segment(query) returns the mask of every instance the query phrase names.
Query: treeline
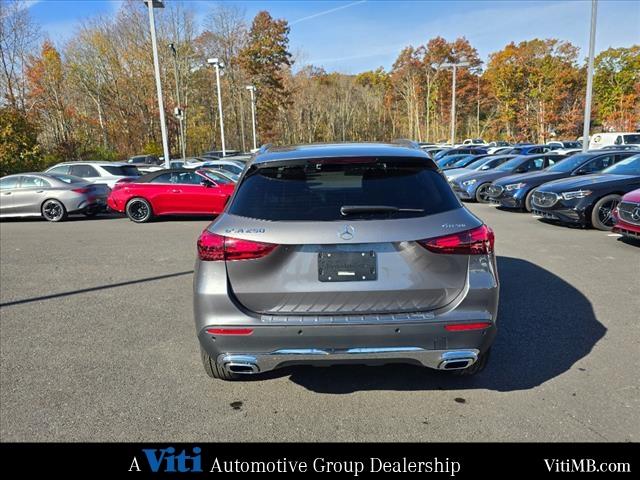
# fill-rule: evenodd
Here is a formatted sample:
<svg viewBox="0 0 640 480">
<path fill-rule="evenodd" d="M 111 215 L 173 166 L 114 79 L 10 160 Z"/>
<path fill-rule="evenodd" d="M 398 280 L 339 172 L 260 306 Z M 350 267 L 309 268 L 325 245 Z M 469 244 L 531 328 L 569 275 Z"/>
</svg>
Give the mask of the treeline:
<svg viewBox="0 0 640 480">
<path fill-rule="evenodd" d="M 294 69 L 295 59 L 289 50 L 287 20 L 275 19 L 263 10 L 248 24 L 243 11 L 230 4 L 214 5 L 202 26 L 196 23 L 194 12 L 181 3 L 167 1 L 166 8 L 156 15 L 162 81 L 172 156 L 179 156 L 179 124 L 173 113 L 179 97 L 185 114 L 187 155 L 195 155 L 220 146 L 214 71 L 206 65 L 206 58 L 219 57 L 226 66 L 221 80 L 227 148 L 246 150 L 252 146 L 250 96 L 245 87 L 251 84 L 257 87 L 257 118 L 259 143 L 290 143 L 354 140 L 385 140 L 402 137 L 425 141 L 447 140 L 449 133 L 452 72 L 442 64 L 466 60 L 470 65 L 457 71 L 457 140 L 469 137 L 544 142 L 551 138 L 575 138 L 581 135 L 586 77 L 584 53 L 570 43 L 553 39 L 536 39 L 506 46 L 483 63 L 474 47 L 464 37 L 449 41 L 438 37 L 402 50 L 389 72 L 383 68 L 354 75 L 327 72 L 312 65 Z M 38 167 L 64 159 L 122 159 L 135 153 L 162 153 L 147 11 L 139 1 L 125 1 L 115 17 L 99 16 L 79 25 L 71 39 L 58 49 L 35 25 L 21 0 L 1 0 L 0 21 L 0 152 L 1 174 Z M 640 119 L 640 45 L 603 51 L 596 58 L 592 130 L 637 130 Z"/>
</svg>

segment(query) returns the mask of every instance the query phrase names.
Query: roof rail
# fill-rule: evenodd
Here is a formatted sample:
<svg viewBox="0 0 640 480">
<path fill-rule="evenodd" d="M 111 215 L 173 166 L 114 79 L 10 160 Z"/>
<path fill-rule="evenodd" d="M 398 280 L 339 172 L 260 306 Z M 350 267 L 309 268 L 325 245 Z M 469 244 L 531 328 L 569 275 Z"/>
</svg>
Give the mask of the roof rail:
<svg viewBox="0 0 640 480">
<path fill-rule="evenodd" d="M 257 153 L 259 154 L 267 152 L 273 145 L 270 143 L 266 143 L 268 144 L 264 144 L 259 148 Z"/>
<path fill-rule="evenodd" d="M 402 145 L 407 147 L 416 149 L 420 149 L 420 145 L 415 141 L 407 139 L 394 139 L 391 143 L 393 144 Z"/>
</svg>

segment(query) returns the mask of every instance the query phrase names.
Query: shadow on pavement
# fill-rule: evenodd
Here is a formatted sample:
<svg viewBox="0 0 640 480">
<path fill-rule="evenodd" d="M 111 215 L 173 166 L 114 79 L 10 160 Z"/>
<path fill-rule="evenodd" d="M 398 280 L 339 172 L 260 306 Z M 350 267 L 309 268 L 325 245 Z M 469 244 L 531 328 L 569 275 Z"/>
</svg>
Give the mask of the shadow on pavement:
<svg viewBox="0 0 640 480">
<path fill-rule="evenodd" d="M 580 291 L 552 273 L 525 260 L 498 256 L 498 261 L 501 289 L 497 336 L 488 365 L 484 371 L 473 377 L 455 377 L 446 372 L 437 371 L 410 365 L 392 365 L 373 367 L 352 365 L 323 368 L 313 367 L 291 367 L 250 378 L 257 381 L 289 375 L 292 381 L 314 392 L 340 394 L 371 390 L 417 391 L 424 390 L 486 389 L 498 391 L 514 391 L 534 388 L 564 373 L 588 354 L 606 332 L 606 328 L 596 319 L 591 303 Z"/>
<path fill-rule="evenodd" d="M 29 298 L 0 303 L 0 307 L 5 307 L 41 301 L 80 294 L 131 285 L 155 281 L 181 276 L 193 274 L 193 270 L 161 275 L 116 283 L 81 289 Z"/>
</svg>

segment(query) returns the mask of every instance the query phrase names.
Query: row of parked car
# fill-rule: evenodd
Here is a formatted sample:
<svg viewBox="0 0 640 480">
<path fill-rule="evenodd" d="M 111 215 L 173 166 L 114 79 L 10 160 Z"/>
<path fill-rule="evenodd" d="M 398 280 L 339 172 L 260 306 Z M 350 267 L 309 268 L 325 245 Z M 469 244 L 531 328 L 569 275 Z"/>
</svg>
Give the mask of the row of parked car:
<svg viewBox="0 0 640 480">
<path fill-rule="evenodd" d="M 624 148 L 605 148 L 586 152 L 563 145 L 535 145 L 489 146 L 472 144 L 449 148 L 444 147 L 423 149 L 436 163 L 446 177 L 452 189 L 461 200 L 495 204 L 506 209 L 521 209 L 548 220 L 604 230 L 614 229 L 622 234 L 636 237 L 640 235 L 640 204 L 634 194 L 624 195 L 640 188 L 640 148 L 628 145 Z M 0 179 L 0 217 L 41 216 L 50 221 L 62 221 L 70 214 L 94 215 L 107 209 L 126 214 L 133 222 L 142 223 L 163 215 L 215 215 L 222 212 L 250 156 L 238 155 L 221 159 L 212 155 L 189 159 L 168 169 L 158 164 L 144 175 L 140 170 L 137 156 L 126 162 L 64 162 L 41 172 L 12 175 Z"/>
<path fill-rule="evenodd" d="M 133 221 L 139 223 L 148 221 L 158 215 L 212 215 L 222 211 L 249 157 L 238 155 L 222 159 L 194 158 L 168 169 L 158 165 L 148 171 L 140 171 L 136 162 L 64 162 L 51 167 L 44 172 L 30 172 L 6 176 L 0 179 L 0 218 L 40 216 L 51 222 L 63 221 L 71 214 L 81 214 L 90 217 L 109 209 L 124 213 Z"/>
<path fill-rule="evenodd" d="M 486 148 L 465 146 L 440 151 L 432 157 L 446 176 L 453 190 L 461 200 L 495 204 L 505 209 L 525 210 L 539 217 L 556 222 L 594 228 L 607 231 L 614 229 L 621 234 L 636 237 L 640 236 L 640 207 L 637 201 L 637 193 L 630 193 L 640 188 L 640 148 L 633 146 L 621 148 L 591 150 L 584 153 L 577 149 L 548 149 L 546 145 L 516 146 L 498 154 L 489 154 Z"/>
</svg>

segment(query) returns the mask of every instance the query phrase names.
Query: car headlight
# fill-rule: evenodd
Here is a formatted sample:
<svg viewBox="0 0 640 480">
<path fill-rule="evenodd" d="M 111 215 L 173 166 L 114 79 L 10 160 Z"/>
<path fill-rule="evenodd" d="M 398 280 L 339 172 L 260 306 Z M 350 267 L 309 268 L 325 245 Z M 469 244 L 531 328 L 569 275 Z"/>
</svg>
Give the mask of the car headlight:
<svg viewBox="0 0 640 480">
<path fill-rule="evenodd" d="M 476 179 L 472 179 L 467 181 L 462 182 L 462 185 L 466 187 L 472 185 L 476 183 L 477 181 Z"/>
<path fill-rule="evenodd" d="M 523 188 L 527 184 L 523 183 L 517 183 L 515 184 L 510 184 L 505 186 L 505 189 L 508 191 L 517 190 Z"/>
<path fill-rule="evenodd" d="M 586 190 L 580 190 L 576 191 L 562 192 L 562 196 L 564 200 L 578 199 L 586 197 L 590 195 L 591 195 L 592 191 Z"/>
</svg>

